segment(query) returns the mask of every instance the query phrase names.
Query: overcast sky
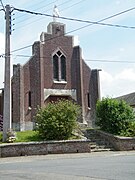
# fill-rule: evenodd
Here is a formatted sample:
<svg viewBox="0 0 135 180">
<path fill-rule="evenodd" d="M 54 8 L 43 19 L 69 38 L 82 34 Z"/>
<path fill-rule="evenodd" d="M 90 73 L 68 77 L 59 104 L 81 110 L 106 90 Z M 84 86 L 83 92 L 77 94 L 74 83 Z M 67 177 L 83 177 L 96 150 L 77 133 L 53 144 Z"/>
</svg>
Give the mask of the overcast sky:
<svg viewBox="0 0 135 180">
<path fill-rule="evenodd" d="M 103 21 L 105 23 L 116 25 L 122 25 L 127 26 L 130 28 L 123 28 L 113 27 L 102 25 L 90 25 L 86 27 L 79 30 L 76 29 L 88 25 L 87 23 L 78 22 L 66 20 L 59 19 L 59 21 L 66 24 L 66 32 L 74 31 L 69 35 L 75 35 L 75 44 L 79 44 L 83 51 L 83 56 L 86 62 L 90 68 L 95 69 L 103 69 L 100 73 L 101 94 L 103 98 L 107 96 L 114 97 L 130 93 L 135 91 L 135 29 L 131 29 L 130 27 L 133 26 L 135 27 L 135 10 L 130 11 L 122 14 L 113 18 Z M 9 4 L 13 7 L 24 9 L 32 11 L 44 13 L 52 15 L 54 5 L 58 5 L 57 6 L 59 10 L 60 16 L 79 19 L 84 20 L 93 21 L 95 22 L 105 18 L 116 14 L 124 11 L 131 8 L 135 7 L 135 0 L 75 0 L 70 1 L 64 0 L 18 0 L 20 1 L 12 0 L 3 0 L 4 7 L 7 4 Z M 16 19 L 11 23 L 15 24 L 13 27 L 14 30 L 11 36 L 11 51 L 27 46 L 32 44 L 39 39 L 41 32 L 46 31 L 47 24 L 52 21 L 52 18 L 44 16 L 40 16 L 24 13 L 13 11 L 12 19 Z M 17 55 L 24 55 L 31 56 L 31 47 L 23 50 L 12 53 L 12 63 L 14 64 L 19 63 L 23 64 L 29 59 L 26 57 L 21 57 Z M 0 54 L 4 53 L 5 27 L 4 12 L 0 10 Z M 4 79 L 4 59 L 0 57 L 0 88 L 2 88 Z M 0 5 L 0 9 L 2 8 Z"/>
</svg>

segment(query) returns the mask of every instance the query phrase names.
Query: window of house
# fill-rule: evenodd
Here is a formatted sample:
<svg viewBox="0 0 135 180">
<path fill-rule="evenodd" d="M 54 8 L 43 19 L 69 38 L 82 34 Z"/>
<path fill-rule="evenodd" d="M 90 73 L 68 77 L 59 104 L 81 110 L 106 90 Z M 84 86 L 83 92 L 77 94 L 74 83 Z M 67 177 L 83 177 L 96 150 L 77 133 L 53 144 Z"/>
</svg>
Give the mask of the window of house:
<svg viewBox="0 0 135 180">
<path fill-rule="evenodd" d="M 91 100 L 90 95 L 91 94 L 87 93 L 87 102 L 88 108 L 91 108 Z"/>
<path fill-rule="evenodd" d="M 61 79 L 66 81 L 66 60 L 64 56 L 62 54 L 61 59 Z"/>
<path fill-rule="evenodd" d="M 28 107 L 31 107 L 31 91 L 29 91 L 28 96 Z"/>
<path fill-rule="evenodd" d="M 59 70 L 58 57 L 59 56 L 55 55 L 53 57 L 53 76 L 54 80 L 59 80 Z"/>
<path fill-rule="evenodd" d="M 53 56 L 53 79 L 57 81 L 66 81 L 66 58 L 61 51 L 56 51 L 58 52 L 54 55 Z"/>
</svg>

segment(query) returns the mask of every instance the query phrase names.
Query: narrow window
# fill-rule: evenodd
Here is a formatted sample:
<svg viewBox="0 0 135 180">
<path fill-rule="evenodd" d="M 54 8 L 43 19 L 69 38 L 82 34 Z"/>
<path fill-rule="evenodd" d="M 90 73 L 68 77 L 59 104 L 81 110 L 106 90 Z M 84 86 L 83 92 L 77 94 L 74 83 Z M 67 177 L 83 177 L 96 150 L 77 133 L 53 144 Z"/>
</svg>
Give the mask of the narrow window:
<svg viewBox="0 0 135 180">
<path fill-rule="evenodd" d="M 30 108 L 31 106 L 31 91 L 29 91 L 28 96 L 28 104 Z"/>
<path fill-rule="evenodd" d="M 91 94 L 87 93 L 87 102 L 88 108 L 91 108 L 90 95 Z"/>
<path fill-rule="evenodd" d="M 57 51 L 57 52 L 53 57 L 53 79 L 57 81 L 66 81 L 66 58 L 61 51 Z"/>
<path fill-rule="evenodd" d="M 54 80 L 59 80 L 59 66 L 58 57 L 59 56 L 55 55 L 53 57 L 53 76 Z"/>
<path fill-rule="evenodd" d="M 67 81 L 66 80 L 66 61 L 64 56 L 61 56 L 61 80 Z"/>
</svg>

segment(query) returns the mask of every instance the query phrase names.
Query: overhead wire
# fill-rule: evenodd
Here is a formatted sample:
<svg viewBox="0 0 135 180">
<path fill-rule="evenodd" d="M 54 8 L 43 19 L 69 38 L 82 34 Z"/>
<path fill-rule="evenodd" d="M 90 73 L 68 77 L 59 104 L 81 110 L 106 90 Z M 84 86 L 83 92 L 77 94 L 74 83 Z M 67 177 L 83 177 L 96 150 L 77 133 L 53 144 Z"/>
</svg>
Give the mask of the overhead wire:
<svg viewBox="0 0 135 180">
<path fill-rule="evenodd" d="M 33 45 L 27 45 L 29 46 L 25 46 L 21 48 L 16 49 L 12 51 L 11 52 L 11 53 L 25 49 L 26 49 L 32 46 Z"/>
<path fill-rule="evenodd" d="M 112 60 L 98 59 L 85 59 L 85 61 L 91 61 L 98 62 L 111 63 L 128 63 L 135 64 L 135 61 L 125 61 L 121 60 L 123 61 L 117 60 Z"/>
<path fill-rule="evenodd" d="M 5 8 L 3 4 L 2 0 L 0 0 L 1 4 L 2 7 L 5 12 Z"/>
<path fill-rule="evenodd" d="M 135 7 L 128 9 L 115 14 L 102 19 L 96 22 L 101 22 L 112 18 L 120 15 L 126 13 L 135 9 Z M 93 24 L 89 24 L 87 25 L 86 25 L 82 27 L 72 30 L 66 33 L 65 34 L 65 35 L 71 33 L 75 32 L 76 31 L 80 30 L 87 27 L 91 25 L 95 25 Z M 33 45 L 27 45 L 29 46 L 24 46 L 24 47 L 13 50 L 12 53 L 18 51 L 31 47 Z M 61 37 L 59 36 L 55 37 L 52 37 L 54 38 Z M 51 38 L 47 40 L 51 40 L 53 39 Z"/>
<path fill-rule="evenodd" d="M 86 59 L 88 58 L 84 59 L 84 61 L 98 62 L 109 63 L 126 63 L 127 65 L 127 63 L 131 64 L 135 64 L 135 61 L 131 61 L 127 60 L 126 61 L 120 60 L 114 60 L 100 59 Z M 25 57 L 23 58 L 27 57 L 29 58 L 32 56 L 20 54 L 17 54 L 12 56 L 21 57 Z M 44 57 L 39 57 L 42 58 L 49 58 L 49 56 L 42 56 Z"/>
<path fill-rule="evenodd" d="M 111 18 L 112 18 L 122 14 L 130 11 L 135 9 L 135 7 L 131 8 L 116 14 L 108 17 L 100 20 L 94 23 L 95 24 L 90 24 L 89 27 L 90 25 L 99 24 L 97 23 Z M 18 51 L 31 47 L 33 45 L 27 45 L 29 46 L 25 46 L 21 48 L 16 49 L 10 52 L 13 52 L 11 53 Z M 85 26 L 84 26 L 74 30 L 70 31 L 64 34 L 68 34 L 76 31 L 88 26 L 89 25 Z M 58 38 L 60 36 L 58 36 L 54 37 L 47 40 L 51 40 L 55 38 Z M 26 12 L 26 10 L 21 10 L 21 12 L 24 11 L 22 12 Z M 17 10 L 19 9 L 15 8 L 13 8 Z M 50 15 L 49 15 L 49 16 L 53 17 Z"/>
<path fill-rule="evenodd" d="M 34 11 L 38 10 L 38 9 L 42 9 L 43 7 L 46 7 L 50 5 L 53 4 L 58 1 L 56 0 L 50 3 L 48 3 L 48 4 L 36 9 L 34 9 Z M 69 3 L 69 0 L 57 5 L 58 7 L 64 5 L 64 4 Z M 19 24 L 25 21 L 25 20 L 19 21 Z M 46 10 L 47 13 L 49 10 L 52 10 L 52 8 Z M 32 17 L 29 18 L 26 20 L 31 19 Z M 34 22 L 30 22 L 30 24 Z M 84 0 L 83 1 L 84 1 Z M 45 10 L 44 11 L 45 11 Z M 34 21 L 35 22 L 35 21 Z M 20 27 L 19 28 L 20 28 Z"/>
<path fill-rule="evenodd" d="M 42 7 L 34 9 L 34 11 L 41 9 L 44 7 L 47 7 L 52 4 L 56 2 L 57 0 L 54 1 L 43 6 L 42 4 Z M 22 22 L 26 21 L 26 18 L 25 20 L 19 21 L 18 24 L 22 23 Z M 22 16 L 17 17 L 17 19 L 25 16 L 26 15 L 22 15 Z M 27 20 L 30 19 L 33 17 L 29 17 L 28 19 L 27 17 Z M 48 10 L 47 9 L 47 11 L 48 11 Z"/>
<path fill-rule="evenodd" d="M 60 16 L 56 18 L 60 19 L 64 19 L 65 20 L 78 22 L 83 23 L 93 24 L 98 25 L 107 26 L 121 28 L 135 29 L 135 26 L 129 26 L 116 24 L 104 23 L 93 21 L 79 19 L 66 17 Z M 27 13 L 35 15 L 39 15 L 49 17 L 53 17 L 53 15 L 43 13 L 31 11 L 22 9 L 14 8 L 14 10 Z M 133 8 L 132 9 L 132 10 L 135 9 L 135 7 Z"/>
<path fill-rule="evenodd" d="M 61 12 L 66 10 L 72 7 L 81 3 L 82 2 L 84 2 L 84 0 L 80 0 L 79 2 L 72 4 L 72 5 L 65 8 L 60 11 Z"/>
<path fill-rule="evenodd" d="M 45 2 L 45 0 L 39 2 L 38 0 L 38 3 L 35 4 L 31 6 L 27 6 L 30 8 L 34 7 L 39 4 L 43 2 Z M 16 18 L 20 18 L 26 15 L 22 15 Z M 33 4 L 33 3 L 32 2 L 32 4 Z"/>
<path fill-rule="evenodd" d="M 66 1 L 62 3 L 57 5 L 57 7 L 59 7 L 70 2 L 68 1 L 70 0 Z M 26 26 L 36 22 L 39 21 L 39 17 L 38 20 L 35 21 L 35 20 L 24 25 Z M 85 0 L 81 0 L 81 1 L 73 5 L 76 5 L 82 2 L 83 1 Z M 19 21 L 18 24 L 19 24 L 25 21 L 26 20 L 21 20 L 23 21 Z M 46 12 L 50 11 L 51 10 L 53 9 L 51 8 L 49 9 L 47 9 Z M 57 0 L 53 2 L 47 5 L 50 5 L 56 2 Z M 20 26 L 17 28 L 22 28 L 25 26 Z M 31 19 L 32 18 L 34 17 L 29 17 L 27 20 Z M 40 18 L 40 20 L 42 19 L 44 18 Z M 71 7 L 72 7 L 72 6 L 71 5 Z M 40 9 L 41 9 L 41 8 L 40 7 Z M 37 10 L 38 10 L 38 9 L 37 8 Z M 34 11 L 35 11 L 35 10 L 34 9 Z M 45 10 L 44 9 L 44 11 L 45 11 Z M 61 11 L 60 10 L 60 12 L 61 12 Z"/>
<path fill-rule="evenodd" d="M 123 14 L 133 10 L 135 9 L 135 7 L 131 8 L 128 9 L 115 14 L 107 17 L 99 20 L 98 22 L 97 20 L 98 23 L 104 21 L 115 17 Z M 83 26 L 76 29 L 76 31 L 79 30 L 80 30 L 87 27 L 94 25 L 95 24 L 89 24 L 84 26 Z M 71 31 L 70 33 L 75 32 L 73 31 Z"/>
</svg>

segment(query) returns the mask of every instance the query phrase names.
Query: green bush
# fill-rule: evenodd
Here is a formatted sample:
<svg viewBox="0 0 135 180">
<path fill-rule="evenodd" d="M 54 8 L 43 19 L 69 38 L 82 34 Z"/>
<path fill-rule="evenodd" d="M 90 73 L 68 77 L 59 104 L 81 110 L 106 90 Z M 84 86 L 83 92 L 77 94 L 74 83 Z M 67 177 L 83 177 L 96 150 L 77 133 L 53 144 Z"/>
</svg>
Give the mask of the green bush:
<svg viewBox="0 0 135 180">
<path fill-rule="evenodd" d="M 97 120 L 96 118 L 96 123 L 101 129 L 102 130 L 113 134 L 120 135 L 124 132 L 128 131 L 126 130 L 129 129 L 131 130 L 129 131 L 134 131 L 132 124 L 132 122 L 135 122 L 134 119 L 135 119 L 135 115 L 132 108 L 124 101 L 109 98 L 105 98 L 101 101 L 98 101 L 96 107 L 96 114 Z"/>
<path fill-rule="evenodd" d="M 2 142 L 2 132 L 0 132 L 0 142 Z"/>
<path fill-rule="evenodd" d="M 122 136 L 135 137 L 135 121 L 131 121 L 128 126 L 126 130 L 121 131 L 120 135 Z"/>
<path fill-rule="evenodd" d="M 77 127 L 78 126 L 77 119 L 80 114 L 80 107 L 74 103 L 70 101 L 66 100 L 60 100 L 60 101 L 49 103 L 46 107 L 38 109 L 38 111 L 36 117 L 36 130 L 38 130 L 39 134 L 42 139 L 49 140 L 64 140 L 69 139 L 72 135 L 73 129 L 74 131 Z"/>
</svg>

